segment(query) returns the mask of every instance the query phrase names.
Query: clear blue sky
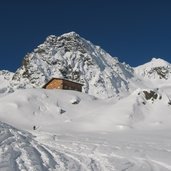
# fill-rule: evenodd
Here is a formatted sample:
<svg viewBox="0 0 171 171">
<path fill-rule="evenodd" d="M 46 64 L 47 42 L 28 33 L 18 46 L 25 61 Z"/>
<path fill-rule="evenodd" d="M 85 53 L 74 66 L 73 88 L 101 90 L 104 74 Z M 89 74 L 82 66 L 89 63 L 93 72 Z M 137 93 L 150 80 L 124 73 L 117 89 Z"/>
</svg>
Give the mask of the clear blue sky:
<svg viewBox="0 0 171 171">
<path fill-rule="evenodd" d="M 124 61 L 132 66 L 136 66 L 149 61 L 153 57 L 160 57 L 170 62 L 171 62 L 171 0 L 10 0 L 1 0 L 0 3 L 0 59 L 0 70 L 5 69 L 12 71 L 15 71 L 21 64 L 22 60 L 27 53 L 32 51 L 35 47 L 44 41 L 47 36 L 52 34 L 56 35 L 60 35 L 67 32 L 74 31 L 95 44 L 99 45 L 113 56 L 118 56 L 120 61 Z"/>
</svg>

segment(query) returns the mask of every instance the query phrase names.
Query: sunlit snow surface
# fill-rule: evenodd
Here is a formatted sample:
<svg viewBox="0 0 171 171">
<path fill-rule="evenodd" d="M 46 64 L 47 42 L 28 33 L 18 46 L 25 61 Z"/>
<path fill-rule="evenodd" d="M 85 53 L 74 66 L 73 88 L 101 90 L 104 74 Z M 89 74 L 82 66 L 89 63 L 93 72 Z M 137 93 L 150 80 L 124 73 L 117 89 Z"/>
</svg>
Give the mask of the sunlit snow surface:
<svg viewBox="0 0 171 171">
<path fill-rule="evenodd" d="M 106 171 L 163 171 L 171 170 L 171 121 L 170 112 L 171 108 L 168 104 L 168 100 L 170 89 L 167 87 L 167 97 L 162 90 L 158 90 L 158 94 L 162 95 L 162 99 L 158 99 L 147 101 L 145 105 L 141 103 L 144 98 L 142 89 L 135 90 L 130 96 L 119 100 L 113 99 L 105 100 L 101 100 L 89 95 L 73 91 L 51 90 L 32 89 L 28 90 L 20 90 L 0 98 L 0 170 L 5 171 L 25 170 L 28 171 L 52 171 L 56 170 L 65 171 L 80 171 L 84 170 L 99 171 L 101 170 Z M 36 126 L 36 130 L 33 130 L 33 126 Z M 15 128 L 6 124 L 14 125 Z M 163 113 L 159 108 L 163 109 Z"/>
<path fill-rule="evenodd" d="M 171 170 L 171 138 L 170 131 L 148 132 L 135 131 L 107 133 L 108 132 L 96 133 L 69 133 L 50 133 L 38 131 L 39 130 L 32 132 L 34 136 L 28 133 L 16 129 L 1 122 L 0 127 L 1 134 L 0 135 L 1 146 L 0 151 L 0 170 L 4 171 L 5 170 L 13 171 L 17 170 L 40 171 L 53 170 L 86 171 L 97 171 L 101 170 L 108 171 L 115 171 L 113 170 L 121 171 L 125 170 L 132 171 L 166 171 Z"/>
</svg>

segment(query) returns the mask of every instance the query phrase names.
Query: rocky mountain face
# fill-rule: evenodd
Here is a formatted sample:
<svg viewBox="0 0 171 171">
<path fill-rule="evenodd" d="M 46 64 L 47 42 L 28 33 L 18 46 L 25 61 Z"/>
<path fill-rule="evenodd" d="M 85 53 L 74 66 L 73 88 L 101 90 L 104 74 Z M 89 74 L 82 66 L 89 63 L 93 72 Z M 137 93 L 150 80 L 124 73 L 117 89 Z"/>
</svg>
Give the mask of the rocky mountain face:
<svg viewBox="0 0 171 171">
<path fill-rule="evenodd" d="M 127 92 L 129 88 L 129 81 L 133 76 L 133 69 L 128 65 L 119 62 L 116 57 L 112 57 L 106 52 L 98 46 L 93 45 L 92 43 L 84 39 L 74 32 L 71 32 L 58 37 L 52 35 L 46 38 L 45 42 L 37 47 L 34 51 L 26 55 L 21 66 L 14 75 L 12 85 L 16 87 L 19 86 L 24 88 L 29 87 L 35 87 L 39 88 L 43 85 L 49 80 L 53 77 L 58 77 L 67 79 L 75 81 L 84 84 L 83 88 L 83 92 L 103 98 L 106 98 L 116 96 L 120 92 Z"/>
<path fill-rule="evenodd" d="M 7 71 L 0 71 L 0 79 L 2 83 L 0 87 L 0 92 L 11 92 L 19 88 L 42 88 L 43 85 L 49 81 L 52 77 L 63 78 L 74 81 L 79 82 L 83 84 L 83 92 L 102 98 L 107 98 L 125 95 L 132 92 L 138 88 L 156 88 L 160 84 L 162 84 L 166 82 L 171 83 L 171 64 L 159 58 L 158 59 L 154 58 L 149 62 L 143 65 L 133 68 L 128 65 L 124 63 L 119 62 L 117 58 L 111 56 L 106 52 L 98 46 L 93 45 L 91 42 L 84 39 L 74 32 L 70 32 L 62 35 L 58 37 L 53 35 L 47 37 L 44 43 L 40 45 L 30 53 L 25 56 L 23 60 L 22 65 L 15 73 L 11 73 Z"/>
</svg>

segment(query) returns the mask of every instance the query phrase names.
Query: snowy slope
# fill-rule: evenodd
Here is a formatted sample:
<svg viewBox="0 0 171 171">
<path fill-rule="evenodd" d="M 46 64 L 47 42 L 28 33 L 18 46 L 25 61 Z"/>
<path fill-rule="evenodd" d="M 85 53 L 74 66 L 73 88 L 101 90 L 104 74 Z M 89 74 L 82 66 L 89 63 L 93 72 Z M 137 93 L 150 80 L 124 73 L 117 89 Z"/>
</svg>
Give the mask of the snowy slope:
<svg viewBox="0 0 171 171">
<path fill-rule="evenodd" d="M 150 90 L 146 89 L 138 89 L 129 96 L 118 101 L 115 99 L 101 100 L 89 95 L 74 91 L 30 89 L 24 90 L 20 90 L 0 98 L 0 120 L 4 122 L 0 122 L 0 170 L 5 171 L 16 171 L 20 170 L 33 171 L 54 171 L 58 170 L 65 171 L 73 171 L 77 170 L 82 171 L 111 171 L 115 170 L 120 171 L 126 170 L 131 171 L 171 171 L 171 137 L 170 133 L 171 127 L 171 107 L 168 103 L 171 96 L 171 90 L 168 86 L 166 96 L 165 90 L 161 89 Z M 4 123 L 15 126 L 17 129 Z M 36 130 L 32 131 L 35 124 Z M 22 130 L 27 130 L 31 133 L 29 133 Z"/>
<path fill-rule="evenodd" d="M 167 93 L 167 94 L 162 90 L 146 90 L 139 89 L 135 91 L 130 95 L 118 101 L 113 99 L 107 100 L 99 100 L 92 96 L 78 92 L 72 91 L 31 89 L 29 90 L 19 90 L 6 96 L 0 98 L 0 120 L 17 127 L 17 128 L 32 129 L 34 125 L 40 129 L 38 130 L 61 131 L 79 131 L 83 132 L 92 131 L 114 131 L 122 129 L 163 129 L 170 128 L 171 122 L 171 106 L 170 104 L 171 94 Z"/>
<path fill-rule="evenodd" d="M 0 122 L 0 171 L 56 171 L 58 170 L 63 171 L 73 171 L 77 170 L 82 171 L 111 171 L 115 170 L 120 171 L 126 170 L 131 171 L 170 171 L 171 169 L 170 161 L 171 157 L 171 139 L 170 134 L 166 132 L 156 133 L 150 133 L 138 132 L 130 133 L 128 132 L 121 134 L 54 134 L 36 131 L 32 132 L 34 136 L 30 133 L 23 131 L 17 129 L 4 123 Z M 161 141 L 161 136 L 166 141 Z"/>
<path fill-rule="evenodd" d="M 58 163 L 53 162 L 53 158 L 46 149 L 45 149 L 35 141 L 33 140 L 33 136 L 29 133 L 17 129 L 4 123 L 0 122 L 0 170 L 3 171 L 8 171 L 29 170 L 31 171 L 36 170 L 47 170 L 51 167 L 52 169 Z"/>
<path fill-rule="evenodd" d="M 128 91 L 129 80 L 133 77 L 133 69 L 128 65 L 120 63 L 117 58 L 112 57 L 106 52 L 98 46 L 93 45 L 92 43 L 84 39 L 74 32 L 70 32 L 62 35 L 58 37 L 52 35 L 46 38 L 45 42 L 37 47 L 34 51 L 26 55 L 23 61 L 23 65 L 18 69 L 13 78 L 15 82 L 13 87 L 17 87 L 16 83 L 18 80 L 18 87 L 35 87 L 39 88 L 53 77 L 60 77 L 70 79 L 84 84 L 83 88 L 83 92 L 103 98 L 111 97 L 115 96 L 120 93 L 121 94 Z"/>
</svg>

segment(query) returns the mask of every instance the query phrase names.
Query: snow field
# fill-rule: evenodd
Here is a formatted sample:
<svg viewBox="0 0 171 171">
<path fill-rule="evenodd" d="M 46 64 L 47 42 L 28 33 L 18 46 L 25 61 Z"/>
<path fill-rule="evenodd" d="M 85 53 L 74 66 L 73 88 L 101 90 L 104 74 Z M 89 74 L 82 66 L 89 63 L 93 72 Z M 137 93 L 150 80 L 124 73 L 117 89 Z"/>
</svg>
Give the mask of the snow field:
<svg viewBox="0 0 171 171">
<path fill-rule="evenodd" d="M 83 93 L 73 91 L 32 89 L 25 90 L 19 90 L 13 93 L 0 98 L 0 117 L 1 121 L 12 125 L 18 128 L 32 130 L 33 126 L 36 126 L 39 130 L 60 131 L 81 131 L 85 132 L 90 131 L 112 131 L 132 129 L 165 129 L 170 128 L 171 122 L 171 105 L 169 105 L 169 101 L 170 95 L 168 90 L 167 96 L 162 89 L 157 92 L 157 99 L 145 99 L 144 91 L 152 91 L 147 89 L 138 89 L 128 96 L 116 101 L 115 99 L 101 100 Z"/>
<path fill-rule="evenodd" d="M 171 140 L 170 131 L 161 131 L 157 132 L 151 131 L 137 131 L 115 132 L 111 133 L 107 132 L 99 133 L 66 133 L 58 134 L 39 131 L 32 131 L 29 133 L 17 129 L 1 122 L 0 125 L 0 170 L 5 171 L 16 171 L 20 170 L 24 171 L 55 171 L 59 170 L 64 171 L 73 171 L 77 170 L 84 171 L 121 171 L 125 170 L 132 171 L 170 171 L 171 167 L 170 163 L 171 159 Z"/>
<path fill-rule="evenodd" d="M 138 89 L 128 96 L 119 100 L 114 99 L 102 100 L 86 94 L 74 91 L 32 89 L 18 90 L 13 93 L 7 95 L 0 98 L 0 170 L 5 171 L 55 171 L 59 170 L 64 171 L 121 171 L 125 170 L 130 171 L 171 171 L 171 137 L 170 133 L 171 129 L 171 117 L 170 119 L 171 108 L 168 103 L 171 93 L 170 87 L 164 87 L 158 90 L 155 90 L 158 96 L 156 99 L 152 99 L 146 100 L 144 91 L 150 92 L 152 89 Z M 36 126 L 36 130 L 33 130 L 33 126 Z M 164 92 L 167 88 L 167 94 Z M 16 129 L 10 125 L 17 127 Z"/>
</svg>

